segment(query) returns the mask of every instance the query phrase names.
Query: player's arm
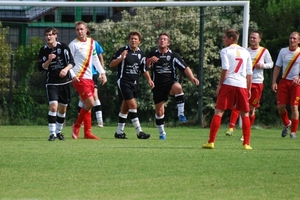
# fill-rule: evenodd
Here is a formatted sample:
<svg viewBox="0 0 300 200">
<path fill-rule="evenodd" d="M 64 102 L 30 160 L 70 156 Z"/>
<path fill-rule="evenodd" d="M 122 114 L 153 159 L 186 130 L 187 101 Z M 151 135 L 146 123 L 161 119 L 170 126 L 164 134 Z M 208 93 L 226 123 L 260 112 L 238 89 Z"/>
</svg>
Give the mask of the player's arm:
<svg viewBox="0 0 300 200">
<path fill-rule="evenodd" d="M 274 65 L 274 63 L 268 50 L 266 48 L 265 53 L 264 61 L 263 68 L 264 69 L 272 69 Z"/>
<path fill-rule="evenodd" d="M 282 68 L 276 65 L 274 68 L 273 72 L 272 85 L 272 90 L 275 92 L 277 92 L 277 79 L 281 69 Z"/>
<path fill-rule="evenodd" d="M 195 78 L 193 73 L 191 69 L 189 69 L 191 68 L 187 66 L 184 71 L 184 72 L 194 84 L 199 85 L 199 80 L 196 78 Z"/>
<path fill-rule="evenodd" d="M 124 47 L 123 49 L 119 49 L 115 55 L 113 57 L 109 65 L 112 68 L 116 67 L 126 58 L 128 51 L 127 49 L 126 51 Z"/>
<path fill-rule="evenodd" d="M 97 55 L 99 56 L 98 57 L 103 68 L 105 69 L 104 61 L 102 53 Z"/>
</svg>

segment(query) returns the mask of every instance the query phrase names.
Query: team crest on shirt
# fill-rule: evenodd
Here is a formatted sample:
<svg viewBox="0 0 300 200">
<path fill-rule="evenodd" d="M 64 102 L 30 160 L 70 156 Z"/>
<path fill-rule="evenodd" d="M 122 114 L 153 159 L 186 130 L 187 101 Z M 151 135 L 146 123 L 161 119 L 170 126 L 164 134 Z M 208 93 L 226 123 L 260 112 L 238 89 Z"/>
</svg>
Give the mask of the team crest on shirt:
<svg viewBox="0 0 300 200">
<path fill-rule="evenodd" d="M 141 54 L 138 54 L 138 59 L 141 59 Z"/>
<path fill-rule="evenodd" d="M 235 56 L 240 57 L 240 55 L 241 55 L 239 51 L 237 49 L 236 54 L 237 55 Z"/>
<path fill-rule="evenodd" d="M 59 47 L 57 50 L 58 55 L 59 54 L 61 54 L 61 49 Z"/>
<path fill-rule="evenodd" d="M 170 61 L 171 57 L 172 56 L 168 56 L 166 57 L 167 61 Z"/>
</svg>

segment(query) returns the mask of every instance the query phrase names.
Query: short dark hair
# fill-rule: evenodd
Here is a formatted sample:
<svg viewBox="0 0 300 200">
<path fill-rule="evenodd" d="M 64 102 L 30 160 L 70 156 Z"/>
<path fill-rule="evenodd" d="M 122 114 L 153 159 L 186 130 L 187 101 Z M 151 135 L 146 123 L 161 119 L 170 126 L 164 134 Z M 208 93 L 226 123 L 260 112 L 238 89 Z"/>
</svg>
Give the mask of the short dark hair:
<svg viewBox="0 0 300 200">
<path fill-rule="evenodd" d="M 45 36 L 47 32 L 48 33 L 52 31 L 52 34 L 57 35 L 58 35 L 58 30 L 56 28 L 52 27 L 49 27 L 45 29 L 44 34 Z"/>
<path fill-rule="evenodd" d="M 253 33 L 257 33 L 261 39 L 262 37 L 262 32 L 261 32 L 257 30 L 253 30 L 252 32 L 251 30 L 251 35 Z"/>
<path fill-rule="evenodd" d="M 128 41 L 132 35 L 137 35 L 140 41 L 142 41 L 142 34 L 140 32 L 136 31 L 131 31 L 128 35 Z"/>
<path fill-rule="evenodd" d="M 165 33 L 167 32 L 163 32 L 161 33 L 160 33 L 158 38 L 159 38 L 163 35 L 168 37 L 170 43 L 171 41 L 169 34 Z"/>
<path fill-rule="evenodd" d="M 226 37 L 229 38 L 233 38 L 234 43 L 235 42 L 238 42 L 239 38 L 239 33 L 236 29 L 230 28 L 228 29 L 226 29 L 225 32 L 224 31 Z"/>
</svg>

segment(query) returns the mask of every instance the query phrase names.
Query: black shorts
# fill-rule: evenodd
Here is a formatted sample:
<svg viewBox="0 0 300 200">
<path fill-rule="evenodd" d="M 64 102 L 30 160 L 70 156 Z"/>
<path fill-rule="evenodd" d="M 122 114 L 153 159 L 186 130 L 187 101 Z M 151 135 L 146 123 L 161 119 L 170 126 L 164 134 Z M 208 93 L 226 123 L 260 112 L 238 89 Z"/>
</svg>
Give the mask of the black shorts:
<svg viewBox="0 0 300 200">
<path fill-rule="evenodd" d="M 99 76 L 98 74 L 97 74 L 93 74 L 94 88 L 98 88 L 98 86 L 99 80 L 98 82 L 99 78 L 98 80 Z"/>
<path fill-rule="evenodd" d="M 129 100 L 137 97 L 138 90 L 138 86 L 137 81 L 120 80 L 120 79 L 117 81 L 118 91 L 119 98 L 121 101 L 125 100 Z"/>
<path fill-rule="evenodd" d="M 59 85 L 46 85 L 47 94 L 48 102 L 54 101 L 58 101 L 58 103 L 65 104 L 69 104 L 70 102 L 70 84 L 68 83 L 69 84 Z"/>
<path fill-rule="evenodd" d="M 176 84 L 176 81 L 169 81 L 162 84 L 158 85 L 155 84 L 155 86 L 152 90 L 153 94 L 153 99 L 155 104 L 159 103 L 163 101 L 165 101 L 165 103 L 168 99 L 169 94 L 172 87 L 175 82 Z"/>
</svg>

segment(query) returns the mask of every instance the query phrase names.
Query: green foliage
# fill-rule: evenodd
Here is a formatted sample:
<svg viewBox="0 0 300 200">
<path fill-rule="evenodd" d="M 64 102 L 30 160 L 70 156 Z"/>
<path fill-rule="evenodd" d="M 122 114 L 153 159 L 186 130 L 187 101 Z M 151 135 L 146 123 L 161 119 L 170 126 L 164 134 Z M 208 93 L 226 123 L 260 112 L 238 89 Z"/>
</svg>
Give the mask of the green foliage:
<svg viewBox="0 0 300 200">
<path fill-rule="evenodd" d="M 8 43 L 6 38 L 8 33 L 9 28 L 5 27 L 7 28 L 2 27 L 1 21 L 0 23 L 0 46 L 1 50 L 0 59 L 0 71 L 1 75 L 0 82 L 0 92 L 2 95 L 9 92 L 10 88 L 10 82 L 11 64 L 11 56 L 12 52 L 11 45 Z"/>
<path fill-rule="evenodd" d="M 122 13 L 122 19 L 118 22 L 107 20 L 99 24 L 91 23 L 89 25 L 94 31 L 93 37 L 100 42 L 105 50 L 105 60 L 110 60 L 114 52 L 119 48 L 127 44 L 127 35 L 132 30 L 137 30 L 141 32 L 143 36 L 141 48 L 147 54 L 152 50 L 157 48 L 157 41 L 158 35 L 162 32 L 170 33 L 171 41 L 170 49 L 180 54 L 196 75 L 198 74 L 199 66 L 199 53 L 200 43 L 199 38 L 200 15 L 200 7 L 186 7 L 182 8 L 176 7 L 157 8 L 139 7 L 134 10 L 134 14 L 124 11 Z M 213 114 L 215 90 L 219 78 L 220 70 L 219 52 L 222 47 L 221 37 L 225 29 L 231 27 L 242 31 L 242 24 L 243 20 L 239 10 L 229 7 L 205 7 L 204 58 L 204 75 L 204 81 L 201 86 L 203 88 L 204 116 Z M 186 98 L 185 108 L 189 121 L 196 122 L 197 118 L 198 98 L 198 88 L 192 84 L 186 76 L 180 73 L 179 78 L 184 90 Z M 143 114 L 142 115 L 146 120 L 153 117 L 153 104 L 150 97 L 151 93 L 150 88 L 142 82 L 141 87 L 143 92 L 138 99 L 139 108 Z M 177 114 L 174 111 L 176 106 L 172 99 L 166 109 L 166 114 L 170 116 L 170 119 L 175 119 Z M 114 95 L 116 92 L 116 87 L 108 83 Z M 256 28 L 256 24 L 252 22 L 250 24 L 251 28 Z"/>
</svg>

